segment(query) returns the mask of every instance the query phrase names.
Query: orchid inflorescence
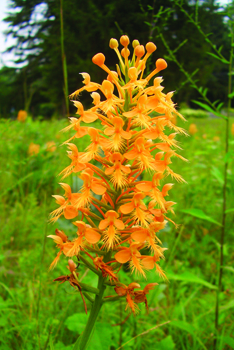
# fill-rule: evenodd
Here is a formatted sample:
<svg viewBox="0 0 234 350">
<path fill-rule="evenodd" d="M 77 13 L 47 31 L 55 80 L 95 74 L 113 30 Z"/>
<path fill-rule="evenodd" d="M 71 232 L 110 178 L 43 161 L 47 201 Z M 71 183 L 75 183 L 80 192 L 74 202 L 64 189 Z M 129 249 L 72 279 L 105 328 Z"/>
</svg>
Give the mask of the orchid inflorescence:
<svg viewBox="0 0 234 350">
<path fill-rule="evenodd" d="M 156 268 L 157 273 L 163 278 L 167 278 L 159 265 L 165 249 L 161 247 L 157 233 L 164 228 L 168 220 L 174 223 L 166 214 L 173 211 L 174 202 L 167 200 L 168 192 L 174 184 L 167 183 L 160 187 L 160 181 L 169 175 L 179 181 L 183 181 L 181 176 L 173 172 L 170 166 L 172 157 L 184 158 L 174 151 L 179 147 L 175 137 L 177 133 L 186 133 L 183 129 L 174 124 L 175 116 L 184 117 L 175 109 L 175 105 L 171 100 L 173 93 L 163 93 L 162 77 L 154 77 L 153 86 L 149 86 L 150 79 L 166 68 L 168 63 L 163 59 L 157 59 L 155 69 L 144 78 L 147 60 L 157 48 L 151 41 L 144 46 L 139 44 L 138 40 L 133 40 L 133 54 L 131 60 L 128 47 L 130 42 L 125 34 L 119 39 L 123 48 L 120 53 L 118 49 L 118 40 L 110 39 L 110 48 L 114 49 L 119 59 L 116 71 L 111 71 L 105 64 L 105 57 L 101 52 L 94 56 L 92 61 L 107 73 L 107 78 L 100 84 L 92 82 L 89 73 L 82 73 L 84 86 L 76 91 L 70 96 L 77 109 L 78 118 L 70 117 L 70 124 L 63 131 L 74 130 L 74 135 L 65 142 L 71 162 L 61 173 L 63 179 L 72 174 L 76 174 L 84 182 L 79 192 L 74 193 L 69 185 L 65 183 L 60 184 L 65 192 L 64 196 L 54 195 L 58 208 L 51 213 L 53 223 L 62 216 L 69 220 L 73 219 L 76 233 L 72 240 L 61 230 L 56 229 L 56 234 L 50 236 L 60 249 L 50 268 L 54 267 L 63 253 L 68 258 L 76 257 L 94 272 L 102 275 L 106 283 L 115 287 L 116 297 L 125 297 L 129 308 L 135 313 L 138 303 L 143 302 L 147 305 L 146 295 L 158 283 L 150 283 L 142 290 L 134 291 L 141 286 L 133 281 L 128 287 L 119 281 L 118 272 L 122 265 L 128 262 L 131 270 L 145 276 L 145 271 Z M 90 299 L 87 287 L 79 282 L 74 261 L 70 258 L 68 267 L 72 275 L 58 277 L 56 280 L 69 283 Z M 76 99 L 83 90 L 90 91 L 94 106 L 87 110 Z M 84 150 L 80 151 L 75 144 L 75 139 L 86 135 L 90 136 L 90 145 Z M 152 175 L 150 181 L 143 180 L 144 171 Z M 106 98 L 103 100 L 97 90 Z"/>
</svg>

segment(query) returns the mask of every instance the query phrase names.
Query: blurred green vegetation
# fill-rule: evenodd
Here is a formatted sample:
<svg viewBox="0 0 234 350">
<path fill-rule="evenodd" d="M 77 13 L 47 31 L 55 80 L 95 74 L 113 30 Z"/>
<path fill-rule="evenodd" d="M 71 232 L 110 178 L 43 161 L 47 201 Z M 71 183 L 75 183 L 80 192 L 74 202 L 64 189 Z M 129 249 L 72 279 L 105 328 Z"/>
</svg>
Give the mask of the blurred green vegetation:
<svg viewBox="0 0 234 350">
<path fill-rule="evenodd" d="M 28 117 L 24 123 L 8 120 L 0 120 L 0 138 L 1 199 L 0 206 L 1 217 L 0 268 L 0 329 L 1 349 L 8 350 L 17 349 L 49 349 L 50 337 L 53 341 L 55 350 L 71 349 L 78 333 L 82 332 L 87 319 L 81 298 L 69 285 L 52 282 L 54 278 L 67 273 L 65 258 L 61 259 L 55 269 L 49 272 L 48 267 L 58 252 L 54 243 L 45 237 L 53 233 L 56 227 L 69 231 L 72 225 L 61 219 L 54 225 L 48 223 L 48 214 L 57 207 L 50 195 L 62 193 L 57 175 L 70 161 L 65 155 L 66 146 L 59 146 L 70 136 L 59 131 L 68 124 L 66 120 L 34 121 Z M 175 208 L 176 216 L 169 217 L 180 225 L 177 229 L 169 222 L 159 236 L 167 250 L 165 254 L 165 262 L 161 265 L 168 275 L 169 283 L 159 279 L 153 270 L 147 273 L 147 281 L 137 275 L 133 279 L 143 287 L 149 282 L 158 282 L 159 286 L 149 294 L 149 315 L 145 311 L 144 306 L 140 304 L 141 312 L 135 317 L 131 316 L 125 323 L 120 324 L 126 318 L 125 301 L 104 305 L 97 323 L 95 333 L 88 349 L 113 350 L 131 340 L 122 348 L 128 350 L 160 350 L 183 349 L 196 350 L 213 348 L 214 316 L 218 267 L 220 226 L 208 220 L 201 219 L 184 212 L 189 209 L 199 209 L 207 216 L 219 223 L 221 220 L 223 168 L 224 164 L 224 121 L 216 118 L 198 119 L 191 116 L 186 124 L 178 120 L 178 125 L 188 130 L 191 123 L 195 123 L 198 129 L 197 133 L 189 137 L 179 136 L 183 150 L 179 153 L 188 159 L 188 163 L 173 157 L 173 170 L 183 176 L 187 183 L 176 183 L 170 193 L 170 199 L 179 203 Z M 229 211 L 224 251 L 225 261 L 219 322 L 223 330 L 219 338 L 218 349 L 234 349 L 233 276 L 233 218 L 234 211 Z M 229 161 L 227 209 L 233 209 L 234 181 L 233 165 L 234 137 L 232 135 Z M 96 280 L 92 273 L 87 271 L 80 264 L 79 277 L 84 282 L 96 287 Z M 122 282 L 127 284 L 132 282 L 132 277 L 127 268 L 120 272 Z M 68 181 L 73 191 L 77 191 L 81 185 L 75 176 L 69 176 Z M 28 155 L 29 147 L 32 143 L 41 146 L 38 154 Z M 81 152 L 88 144 L 89 138 L 75 140 Z M 171 322 L 134 339 L 138 335 L 170 320 Z M 47 142 L 54 141 L 56 148 L 55 152 L 48 151 Z M 107 295 L 116 294 L 110 286 Z M 166 182 L 174 182 L 170 178 L 166 178 Z"/>
</svg>

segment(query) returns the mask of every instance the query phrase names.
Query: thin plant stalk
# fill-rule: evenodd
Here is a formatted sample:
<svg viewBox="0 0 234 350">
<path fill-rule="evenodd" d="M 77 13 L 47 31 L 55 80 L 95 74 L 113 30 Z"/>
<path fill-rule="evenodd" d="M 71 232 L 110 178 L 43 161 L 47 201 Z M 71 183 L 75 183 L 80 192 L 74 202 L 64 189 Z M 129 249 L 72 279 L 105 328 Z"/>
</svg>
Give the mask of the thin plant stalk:
<svg viewBox="0 0 234 350">
<path fill-rule="evenodd" d="M 227 214 L 226 213 L 226 205 L 227 187 L 227 183 L 228 163 L 227 156 L 229 149 L 229 119 L 230 115 L 231 103 L 232 98 L 230 97 L 228 99 L 228 106 L 226 123 L 225 142 L 225 160 L 224 173 L 223 192 L 223 196 L 222 219 L 222 225 L 220 237 L 220 258 L 219 267 L 218 286 L 216 299 L 215 314 L 215 323 L 216 335 L 214 339 L 214 349 L 216 349 L 217 339 L 219 332 L 218 328 L 219 326 L 219 308 L 220 294 L 222 287 L 223 266 L 224 260 L 224 256 L 223 249 L 225 236 L 226 218 Z M 233 31 L 231 26 L 231 32 L 232 38 L 230 54 L 229 72 L 228 87 L 228 95 L 229 97 L 232 91 L 232 76 L 233 54 Z"/>
<path fill-rule="evenodd" d="M 222 215 L 222 225 L 220 237 L 220 255 L 219 266 L 218 285 L 216 298 L 215 311 L 215 329 L 214 346 L 214 350 L 216 349 L 217 345 L 217 341 L 219 333 L 219 321 L 218 323 L 219 315 L 219 308 L 220 294 L 222 287 L 223 266 L 224 260 L 223 248 L 224 244 L 225 237 L 226 217 L 227 216 L 226 211 L 227 182 L 228 164 L 227 158 L 229 147 L 229 121 L 231 105 L 232 97 L 231 95 L 232 91 L 232 79 L 233 57 L 233 28 L 231 23 L 231 44 L 229 64 L 228 95 L 228 103 L 227 116 L 223 116 L 226 122 L 225 141 L 225 152 L 224 179 L 222 193 L 223 200 Z M 196 83 L 192 78 L 196 73 L 196 71 L 191 75 L 186 71 L 176 58 L 173 51 L 169 47 L 162 33 L 159 34 L 159 35 L 167 50 L 170 55 L 171 59 L 175 62 L 186 77 L 188 82 L 201 94 L 204 101 L 213 108 L 215 112 L 219 112 L 219 109 L 215 107 L 213 103 L 209 100 L 203 90 L 198 87 Z M 223 56 L 216 48 L 216 47 L 207 37 L 202 30 L 198 24 L 197 17 L 195 22 L 192 17 L 188 15 L 179 2 L 176 2 L 179 6 L 182 12 L 186 14 L 189 18 L 190 22 L 192 22 L 199 32 L 210 45 L 223 61 L 224 64 L 228 62 Z"/>
<path fill-rule="evenodd" d="M 63 17 L 63 0 L 60 0 L 60 30 L 61 46 L 62 64 L 63 68 L 64 84 L 64 95 L 65 99 L 66 113 L 69 118 L 69 108 L 68 89 L 68 84 L 67 67 L 65 51 L 64 46 L 64 36 Z"/>
</svg>

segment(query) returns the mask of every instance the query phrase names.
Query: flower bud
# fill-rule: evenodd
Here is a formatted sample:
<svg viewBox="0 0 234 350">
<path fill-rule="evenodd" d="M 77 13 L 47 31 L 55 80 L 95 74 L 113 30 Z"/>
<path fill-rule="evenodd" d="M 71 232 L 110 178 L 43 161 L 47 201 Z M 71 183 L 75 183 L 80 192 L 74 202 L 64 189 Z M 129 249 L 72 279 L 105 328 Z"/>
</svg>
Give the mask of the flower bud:
<svg viewBox="0 0 234 350">
<path fill-rule="evenodd" d="M 69 259 L 68 262 L 68 266 L 69 264 L 68 268 L 72 274 L 76 269 L 76 265 L 72 259 Z"/>
<path fill-rule="evenodd" d="M 62 230 L 56 229 L 55 232 L 55 234 L 61 238 L 63 242 L 66 242 L 68 238 Z"/>
<path fill-rule="evenodd" d="M 114 83 L 113 75 L 114 76 L 118 79 L 118 73 L 115 71 L 111 71 L 112 74 L 110 74 L 112 75 L 108 74 L 107 79 L 109 81 L 113 83 Z"/>
<path fill-rule="evenodd" d="M 137 72 L 137 68 L 135 67 L 130 67 L 128 71 L 128 75 L 130 79 L 132 79 L 136 80 L 138 75 Z"/>
<path fill-rule="evenodd" d="M 141 58 L 145 53 L 145 49 L 143 45 L 138 45 L 137 47 L 136 45 L 135 51 L 135 55 L 139 58 Z"/>
<path fill-rule="evenodd" d="M 130 41 L 127 35 L 123 35 L 122 37 L 121 35 L 120 41 L 121 45 L 125 47 L 128 46 Z"/>
<path fill-rule="evenodd" d="M 124 49 L 121 50 L 121 54 L 125 59 L 125 57 L 129 57 L 130 53 L 129 49 L 122 48 Z"/>
<path fill-rule="evenodd" d="M 118 48 L 118 44 L 119 45 L 117 40 L 113 38 L 111 38 L 109 43 L 109 47 L 112 49 Z"/>
<path fill-rule="evenodd" d="M 134 41 L 133 39 L 132 45 L 135 50 L 136 46 L 140 45 L 139 41 L 135 39 Z"/>
<path fill-rule="evenodd" d="M 101 53 L 96 54 L 94 57 L 93 55 L 92 61 L 93 63 L 99 66 L 102 66 L 103 65 L 105 61 L 105 56 Z"/>
<path fill-rule="evenodd" d="M 157 48 L 155 44 L 151 42 L 148 42 L 146 45 L 146 51 L 149 53 L 153 53 Z"/>
<path fill-rule="evenodd" d="M 161 71 L 162 70 L 163 70 L 167 68 L 167 62 L 163 59 L 159 58 L 161 59 L 158 59 L 156 62 L 156 68 Z"/>
</svg>

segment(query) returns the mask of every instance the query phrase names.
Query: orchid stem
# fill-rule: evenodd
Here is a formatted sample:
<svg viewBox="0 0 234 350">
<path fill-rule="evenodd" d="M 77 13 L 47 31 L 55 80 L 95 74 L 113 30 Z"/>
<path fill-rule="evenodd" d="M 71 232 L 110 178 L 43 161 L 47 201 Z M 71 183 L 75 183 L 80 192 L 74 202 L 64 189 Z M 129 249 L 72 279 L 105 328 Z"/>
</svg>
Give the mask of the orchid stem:
<svg viewBox="0 0 234 350">
<path fill-rule="evenodd" d="M 87 346 L 91 336 L 92 335 L 94 326 L 100 310 L 102 306 L 103 302 L 102 298 L 106 287 L 104 283 L 105 278 L 104 280 L 103 275 L 99 276 L 98 284 L 99 294 L 95 296 L 94 302 L 93 302 L 90 313 L 89 318 L 84 331 L 79 337 L 76 342 L 74 346 L 73 350 L 83 350 L 87 349 Z"/>
</svg>

